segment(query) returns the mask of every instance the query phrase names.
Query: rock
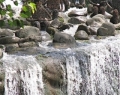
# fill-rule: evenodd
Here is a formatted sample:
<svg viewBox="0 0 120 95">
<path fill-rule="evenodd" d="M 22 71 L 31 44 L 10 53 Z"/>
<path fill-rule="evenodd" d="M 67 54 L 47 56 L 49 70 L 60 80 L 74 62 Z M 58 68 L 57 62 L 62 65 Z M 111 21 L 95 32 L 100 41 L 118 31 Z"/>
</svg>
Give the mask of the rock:
<svg viewBox="0 0 120 95">
<path fill-rule="evenodd" d="M 34 47 L 39 45 L 37 44 L 33 41 L 32 41 L 30 42 L 19 43 L 19 47 L 21 48 L 30 47 Z"/>
<path fill-rule="evenodd" d="M 53 38 L 53 43 L 54 47 L 58 48 L 62 48 L 75 47 L 76 45 L 76 43 L 75 38 L 68 34 L 64 33 L 55 33 L 55 34 Z"/>
<path fill-rule="evenodd" d="M 83 8 L 83 5 L 79 4 L 75 4 L 75 7 L 80 9 Z"/>
<path fill-rule="evenodd" d="M 100 28 L 103 23 L 107 22 L 104 16 L 105 15 L 99 14 L 97 15 L 95 15 L 95 16 L 91 18 L 86 21 L 86 25 L 88 26 L 90 31 L 90 35 L 96 35 L 97 33 L 98 28 Z"/>
<path fill-rule="evenodd" d="M 103 23 L 101 27 L 97 30 L 97 35 L 100 36 L 114 36 L 115 34 L 115 28 L 113 24 L 111 23 Z"/>
<path fill-rule="evenodd" d="M 38 54 L 37 59 L 39 63 L 42 67 L 43 71 L 43 75 L 45 90 L 45 95 L 66 95 L 63 90 L 65 89 L 60 90 L 62 89 L 60 88 L 64 88 L 64 85 L 62 84 L 66 84 L 64 80 L 64 74 L 65 66 L 62 65 L 65 65 L 62 58 L 62 60 L 60 60 L 60 55 L 59 58 L 55 58 L 50 56 L 51 57 L 43 56 L 45 55 L 41 56 L 43 55 L 39 55 Z"/>
<path fill-rule="evenodd" d="M 81 15 L 77 12 L 76 11 L 72 11 L 68 13 L 69 18 L 70 17 L 81 16 L 84 14 Z"/>
<path fill-rule="evenodd" d="M 77 29 L 77 31 L 82 30 L 84 30 L 89 36 L 90 32 L 88 26 L 84 25 L 85 24 L 80 24 Z"/>
<path fill-rule="evenodd" d="M 19 48 L 18 44 L 9 44 L 5 45 L 6 49 L 5 47 L 5 52 L 10 52 L 17 51 Z"/>
<path fill-rule="evenodd" d="M 101 26 L 104 22 L 105 24 L 106 20 L 104 16 L 105 15 L 99 14 L 97 15 L 96 15 L 93 17 L 87 20 L 86 23 L 88 26 Z"/>
<path fill-rule="evenodd" d="M 14 32 L 13 34 L 14 31 L 9 29 L 0 29 L 0 37 L 13 36 L 14 36 Z"/>
<path fill-rule="evenodd" d="M 18 43 L 20 40 L 20 38 L 16 37 L 7 36 L 5 37 L 0 38 L 0 44 L 7 44 Z"/>
<path fill-rule="evenodd" d="M 66 29 L 68 29 L 72 26 L 74 25 L 63 23 L 59 25 L 58 28 L 61 32 L 62 31 Z"/>
<path fill-rule="evenodd" d="M 59 32 L 59 30 L 53 27 L 48 27 L 46 30 L 46 32 L 53 36 L 55 33 Z"/>
<path fill-rule="evenodd" d="M 88 40 L 89 38 L 87 33 L 85 32 L 87 31 L 81 30 L 80 30 L 76 32 L 74 37 L 75 37 L 76 40 Z"/>
<path fill-rule="evenodd" d="M 20 38 L 25 38 L 31 36 L 40 36 L 41 34 L 39 29 L 35 27 L 31 26 L 24 26 L 24 28 L 19 30 L 15 33 L 16 36 Z"/>
<path fill-rule="evenodd" d="M 42 41 L 47 41 L 51 40 L 51 36 L 45 31 L 43 31 L 42 33 L 41 31 Z"/>
<path fill-rule="evenodd" d="M 58 27 L 61 23 L 58 18 L 57 18 L 53 20 L 50 25 L 51 27 L 58 28 Z"/>
<path fill-rule="evenodd" d="M 92 4 L 88 4 L 87 8 L 87 12 L 88 14 L 92 13 L 93 5 Z"/>
<path fill-rule="evenodd" d="M 3 52 L 1 48 L 0 49 L 0 58 L 4 57 L 3 56 Z"/>
<path fill-rule="evenodd" d="M 76 17 L 73 17 L 69 19 L 68 22 L 69 23 L 74 24 L 78 24 L 85 23 L 83 21 Z"/>
</svg>

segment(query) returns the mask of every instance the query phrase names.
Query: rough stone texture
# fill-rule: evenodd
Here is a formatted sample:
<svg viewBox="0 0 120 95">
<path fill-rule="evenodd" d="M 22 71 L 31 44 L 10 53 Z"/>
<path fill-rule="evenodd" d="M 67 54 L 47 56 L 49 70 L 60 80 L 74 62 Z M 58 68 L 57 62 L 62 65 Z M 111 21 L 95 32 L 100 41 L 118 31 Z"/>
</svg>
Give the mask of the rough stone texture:
<svg viewBox="0 0 120 95">
<path fill-rule="evenodd" d="M 18 50 L 19 48 L 18 44 L 6 44 L 5 47 L 5 52 L 12 52 Z"/>
<path fill-rule="evenodd" d="M 43 79 L 45 91 L 45 95 L 66 95 L 65 91 L 64 93 L 65 89 L 62 88 L 66 88 L 64 87 L 67 86 L 62 84 L 66 84 L 64 80 L 64 76 L 65 78 L 64 73 L 65 68 L 64 66 L 65 64 L 63 63 L 65 62 L 60 59 L 61 58 L 48 57 L 40 55 L 38 55 L 37 58 L 38 61 L 41 66 L 42 66 L 43 70 Z"/>
<path fill-rule="evenodd" d="M 39 45 L 34 42 L 33 41 L 29 42 L 19 43 L 19 47 L 21 48 L 30 47 L 38 46 Z"/>
<path fill-rule="evenodd" d="M 53 38 L 53 43 L 54 47 L 58 48 L 62 48 L 75 47 L 76 45 L 76 43 L 75 38 L 68 34 L 64 33 L 56 33 Z"/>
<path fill-rule="evenodd" d="M 58 18 L 57 18 L 53 20 L 50 25 L 51 27 L 58 28 L 58 27 L 61 23 Z"/>
<path fill-rule="evenodd" d="M 77 29 L 77 31 L 82 30 L 84 30 L 87 34 L 91 34 L 90 33 L 88 26 L 84 25 L 85 24 L 80 24 Z"/>
<path fill-rule="evenodd" d="M 78 24 L 85 23 L 83 21 L 78 18 L 74 17 L 70 18 L 68 21 L 68 23 L 74 24 Z"/>
<path fill-rule="evenodd" d="M 14 31 L 9 29 L 0 29 L 0 37 L 10 36 L 14 36 L 14 32 L 13 34 Z"/>
<path fill-rule="evenodd" d="M 0 49 L 0 58 L 4 57 L 3 56 L 3 52 L 1 48 Z"/>
<path fill-rule="evenodd" d="M 87 33 L 83 30 L 80 30 L 76 32 L 74 37 L 75 37 L 76 40 L 88 40 L 89 38 Z"/>
<path fill-rule="evenodd" d="M 59 32 L 59 30 L 53 27 L 48 27 L 46 31 L 48 33 L 53 36 L 55 33 Z"/>
<path fill-rule="evenodd" d="M 17 37 L 8 36 L 0 38 L 0 44 L 7 44 L 18 43 L 20 40 L 21 39 Z"/>
<path fill-rule="evenodd" d="M 97 30 L 97 35 L 100 36 L 114 36 L 115 34 L 115 28 L 113 24 L 111 23 L 103 23 L 101 27 Z"/>
<path fill-rule="evenodd" d="M 24 26 L 24 28 L 19 30 L 15 33 L 16 36 L 20 38 L 25 38 L 31 36 L 40 36 L 41 34 L 40 30 L 38 28 L 30 26 Z"/>
</svg>

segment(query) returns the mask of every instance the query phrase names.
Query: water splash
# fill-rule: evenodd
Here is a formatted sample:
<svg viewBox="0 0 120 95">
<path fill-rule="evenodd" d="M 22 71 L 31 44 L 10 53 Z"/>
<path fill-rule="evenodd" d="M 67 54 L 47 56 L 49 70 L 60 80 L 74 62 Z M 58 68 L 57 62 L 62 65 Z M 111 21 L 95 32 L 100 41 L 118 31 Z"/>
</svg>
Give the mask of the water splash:
<svg viewBox="0 0 120 95">
<path fill-rule="evenodd" d="M 3 61 L 5 69 L 5 95 L 44 95 L 43 85 L 42 76 L 42 69 L 33 56 L 12 56 L 6 55 L 5 57 L 4 55 Z"/>
</svg>

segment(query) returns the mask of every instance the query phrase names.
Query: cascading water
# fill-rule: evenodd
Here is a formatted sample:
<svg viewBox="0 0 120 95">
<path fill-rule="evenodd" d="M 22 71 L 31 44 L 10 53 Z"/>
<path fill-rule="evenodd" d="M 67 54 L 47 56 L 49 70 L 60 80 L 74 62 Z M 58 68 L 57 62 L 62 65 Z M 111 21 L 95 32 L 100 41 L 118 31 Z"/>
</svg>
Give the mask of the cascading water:
<svg viewBox="0 0 120 95">
<path fill-rule="evenodd" d="M 68 95 L 120 95 L 120 48 L 120 37 L 118 36 L 119 37 L 115 36 L 117 37 L 112 37 L 108 39 L 101 40 L 101 41 L 96 43 L 92 43 L 91 45 L 80 48 L 75 49 L 74 52 L 77 53 L 72 56 L 67 57 L 66 61 L 67 77 L 68 85 L 67 87 Z"/>
<path fill-rule="evenodd" d="M 90 70 L 91 84 L 92 95 L 119 95 L 120 92 L 119 89 L 120 80 L 119 82 L 120 68 L 119 69 L 120 61 L 120 39 L 118 38 L 115 40 L 113 40 L 111 39 L 107 41 L 108 40 L 103 41 L 102 43 L 94 44 L 91 47 L 92 50 L 90 54 L 91 68 Z"/>
<path fill-rule="evenodd" d="M 68 95 L 80 95 L 80 90 L 81 92 L 80 85 L 82 81 L 80 69 L 79 62 L 75 57 L 74 55 L 71 55 L 67 57 L 66 62 L 67 76 L 67 81 L 68 85 L 67 83 L 67 89 Z"/>
<path fill-rule="evenodd" d="M 7 56 L 4 56 L 3 61 L 5 69 L 5 95 L 44 95 L 44 91 L 43 89 L 44 87 L 42 79 L 42 69 L 34 57 L 35 56 L 18 56 L 12 55 L 14 56 L 10 55 L 12 56 L 8 55 L 5 55 Z"/>
</svg>

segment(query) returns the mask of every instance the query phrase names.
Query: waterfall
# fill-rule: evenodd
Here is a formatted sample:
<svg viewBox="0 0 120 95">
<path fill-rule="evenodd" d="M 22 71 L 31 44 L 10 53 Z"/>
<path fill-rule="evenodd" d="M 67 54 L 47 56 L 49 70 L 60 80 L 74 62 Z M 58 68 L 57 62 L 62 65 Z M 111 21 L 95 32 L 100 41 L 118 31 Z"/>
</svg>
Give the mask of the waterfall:
<svg viewBox="0 0 120 95">
<path fill-rule="evenodd" d="M 67 81 L 68 85 L 67 83 L 67 89 L 68 95 L 80 95 L 80 90 L 81 92 L 80 85 L 82 81 L 80 69 L 79 62 L 75 57 L 73 54 L 72 56 L 68 56 L 66 60 L 66 64 L 67 74 Z"/>
<path fill-rule="evenodd" d="M 90 69 L 91 76 L 90 74 L 91 80 L 91 85 L 92 95 L 119 95 L 120 91 L 119 86 L 120 82 L 119 77 L 120 79 L 120 41 L 118 37 L 118 40 L 108 41 L 98 44 L 93 44 L 92 48 L 90 49 L 92 49 L 90 61 L 91 61 L 91 71 Z"/>
<path fill-rule="evenodd" d="M 67 56 L 66 59 L 67 78 L 67 91 L 68 95 L 119 95 L 120 91 L 120 37 L 118 36 L 114 37 L 111 37 L 107 39 L 102 40 L 99 42 L 94 42 L 88 46 L 82 47 L 83 48 L 78 47 L 77 49 L 73 50 L 72 49 L 71 55 Z"/>
<path fill-rule="evenodd" d="M 5 55 L 3 59 L 3 61 L 5 69 L 5 95 L 44 95 L 43 85 L 42 76 L 42 69 L 34 57 L 35 56 L 22 56 L 10 55 L 12 56 L 8 55 Z"/>
</svg>

